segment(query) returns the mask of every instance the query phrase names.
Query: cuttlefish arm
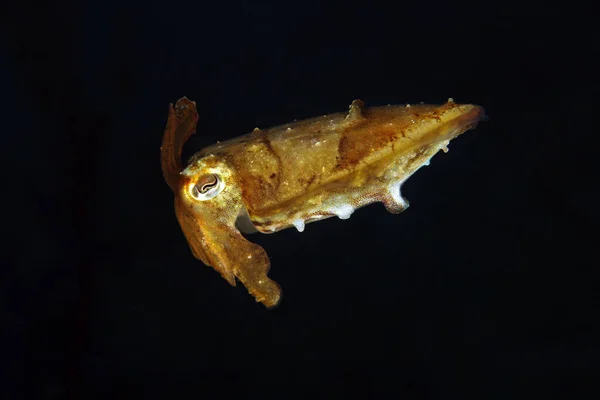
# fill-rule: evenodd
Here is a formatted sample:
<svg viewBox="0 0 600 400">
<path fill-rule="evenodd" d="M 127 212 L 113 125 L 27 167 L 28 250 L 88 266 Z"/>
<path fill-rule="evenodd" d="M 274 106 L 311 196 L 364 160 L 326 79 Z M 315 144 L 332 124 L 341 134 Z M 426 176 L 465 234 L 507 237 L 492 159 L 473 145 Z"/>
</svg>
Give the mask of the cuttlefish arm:
<svg viewBox="0 0 600 400">
<path fill-rule="evenodd" d="M 211 172 L 218 172 L 221 180 L 233 180 L 219 160 L 207 158 L 207 174 L 183 173 L 181 154 L 184 143 L 195 131 L 198 118 L 195 102 L 182 97 L 174 107 L 170 104 L 169 115 L 161 149 L 161 161 L 164 178 L 175 194 L 175 208 L 177 219 L 195 257 L 219 272 L 231 285 L 235 286 L 235 278 L 239 279 L 253 296 L 268 307 L 274 307 L 280 300 L 281 292 L 280 286 L 266 276 L 271 264 L 263 248 L 246 240 L 234 225 L 242 207 L 241 193 L 232 185 L 221 184 L 218 200 L 198 202 L 198 191 L 213 184 Z"/>
<path fill-rule="evenodd" d="M 168 119 L 163 138 L 163 142 L 161 148 L 161 164 L 164 178 L 171 189 L 176 193 L 181 181 L 180 173 L 183 169 L 181 158 L 183 146 L 190 136 L 196 132 L 196 127 L 199 117 L 196 108 L 196 103 L 184 97 L 178 101 L 175 107 L 170 103 Z"/>
</svg>

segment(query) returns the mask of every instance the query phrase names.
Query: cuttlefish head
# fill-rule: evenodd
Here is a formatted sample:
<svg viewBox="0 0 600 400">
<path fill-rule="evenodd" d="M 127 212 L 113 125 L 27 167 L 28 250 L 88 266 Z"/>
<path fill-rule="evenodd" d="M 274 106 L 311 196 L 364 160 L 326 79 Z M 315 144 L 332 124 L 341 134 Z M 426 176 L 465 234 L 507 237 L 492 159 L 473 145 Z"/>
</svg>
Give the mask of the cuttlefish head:
<svg viewBox="0 0 600 400">
<path fill-rule="evenodd" d="M 241 212 L 245 210 L 235 171 L 230 167 L 225 159 L 219 156 L 209 155 L 195 160 L 184 169 L 181 162 L 181 151 L 184 143 L 195 132 L 198 119 L 195 103 L 184 97 L 170 107 L 168 120 L 161 149 L 161 163 L 165 179 L 175 194 L 175 209 L 177 218 L 194 256 L 217 271 L 233 286 L 238 278 L 253 296 L 268 307 L 274 307 L 280 300 L 281 292 L 279 285 L 266 276 L 271 264 L 263 248 L 246 240 L 236 227 L 236 221 Z"/>
</svg>

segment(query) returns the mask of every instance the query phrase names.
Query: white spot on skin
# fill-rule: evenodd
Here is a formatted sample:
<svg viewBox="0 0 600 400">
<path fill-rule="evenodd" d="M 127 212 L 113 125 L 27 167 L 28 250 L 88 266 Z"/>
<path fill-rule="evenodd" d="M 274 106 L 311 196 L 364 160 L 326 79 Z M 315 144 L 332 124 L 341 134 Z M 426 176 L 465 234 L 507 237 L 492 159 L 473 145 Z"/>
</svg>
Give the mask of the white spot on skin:
<svg viewBox="0 0 600 400">
<path fill-rule="evenodd" d="M 410 108 L 412 106 L 410 104 L 406 104 L 406 108 Z"/>
<path fill-rule="evenodd" d="M 431 157 L 430 159 L 428 159 L 420 165 L 417 169 L 417 170 L 423 167 L 424 166 L 429 166 L 431 161 Z"/>
<path fill-rule="evenodd" d="M 408 202 L 406 199 L 402 197 L 401 192 L 401 186 L 403 182 L 397 182 L 399 183 L 394 183 L 390 186 L 388 190 L 391 196 L 395 203 L 405 209 L 409 206 Z"/>
<path fill-rule="evenodd" d="M 297 219 L 293 221 L 293 225 L 295 226 L 299 233 L 304 231 L 305 225 L 304 221 L 301 219 Z"/>
<path fill-rule="evenodd" d="M 290 131 L 292 131 L 292 129 L 293 128 L 289 127 L 287 129 L 288 133 Z"/>
<path fill-rule="evenodd" d="M 345 205 L 341 205 L 334 208 L 329 211 L 333 213 L 341 219 L 344 220 L 350 218 L 351 214 L 354 212 L 354 208 L 350 205 L 346 204 Z"/>
</svg>

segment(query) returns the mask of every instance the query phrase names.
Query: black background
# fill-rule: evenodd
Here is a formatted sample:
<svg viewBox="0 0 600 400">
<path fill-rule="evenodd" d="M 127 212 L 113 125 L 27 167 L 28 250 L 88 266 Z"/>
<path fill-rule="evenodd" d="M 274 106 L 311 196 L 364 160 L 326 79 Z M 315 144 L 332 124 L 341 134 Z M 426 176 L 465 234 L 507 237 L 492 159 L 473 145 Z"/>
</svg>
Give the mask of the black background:
<svg viewBox="0 0 600 400">
<path fill-rule="evenodd" d="M 3 358 L 9 368 L 3 376 L 11 398 L 192 398 L 257 397 L 268 393 L 289 397 L 461 398 L 468 393 L 488 398 L 510 398 L 529 389 L 531 394 L 568 398 L 592 381 L 599 356 L 595 278 L 599 196 L 594 141 L 597 42 L 591 41 L 592 20 L 573 4 L 561 8 L 537 2 L 395 2 L 191 2 L 95 3 L 26 1 L 2 6 L 1 59 L 3 196 L 5 260 L 2 275 Z M 172 193 L 161 177 L 159 149 L 169 104 L 184 95 L 197 102 L 200 116 L 198 132 L 185 147 L 186 157 L 206 145 L 264 127 L 343 110 L 357 97 L 372 105 L 443 102 L 448 98 L 484 106 L 490 119 L 451 143 L 449 154 L 439 154 L 402 187 L 412 207 L 400 215 L 389 215 L 380 203 L 361 209 L 348 220 L 332 219 L 307 226 L 303 234 L 291 229 L 274 235 L 251 235 L 271 256 L 271 277 L 283 287 L 283 302 L 271 312 L 255 302 L 240 284 L 233 289 L 218 274 L 194 259 L 174 217 Z"/>
</svg>

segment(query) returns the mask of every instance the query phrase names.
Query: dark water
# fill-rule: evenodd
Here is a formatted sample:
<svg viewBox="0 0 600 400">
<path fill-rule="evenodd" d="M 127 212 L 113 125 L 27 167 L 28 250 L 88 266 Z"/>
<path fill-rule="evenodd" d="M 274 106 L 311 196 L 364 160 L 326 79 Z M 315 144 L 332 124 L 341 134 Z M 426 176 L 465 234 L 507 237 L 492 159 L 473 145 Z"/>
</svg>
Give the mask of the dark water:
<svg viewBox="0 0 600 400">
<path fill-rule="evenodd" d="M 2 275 L 3 360 L 8 364 L 8 398 L 221 398 L 226 395 L 252 398 L 267 393 L 287 397 L 461 398 L 468 394 L 504 399 L 525 391 L 562 397 L 592 381 L 599 356 L 596 298 L 598 204 L 593 96 L 597 89 L 592 61 L 599 51 L 589 43 L 585 16 L 575 26 L 567 12 L 538 3 L 410 4 L 399 5 L 307 2 L 283 4 L 164 2 L 86 4 L 23 2 L 6 5 L 1 17 L 0 84 L 2 88 L 4 219 L 7 250 Z M 357 97 L 372 105 L 443 102 L 448 98 L 484 106 L 490 119 L 451 143 L 449 154 L 439 154 L 402 187 L 412 207 L 400 215 L 389 215 L 380 204 L 359 210 L 348 220 L 333 219 L 309 225 L 302 234 L 292 230 L 250 237 L 268 251 L 272 265 L 270 275 L 284 288 L 282 305 L 270 312 L 254 301 L 239 284 L 235 289 L 192 256 L 174 217 L 173 196 L 160 174 L 159 151 L 169 103 L 184 95 L 197 102 L 200 115 L 198 131 L 185 148 L 186 156 L 207 145 L 262 127 L 343 110 Z"/>
</svg>

